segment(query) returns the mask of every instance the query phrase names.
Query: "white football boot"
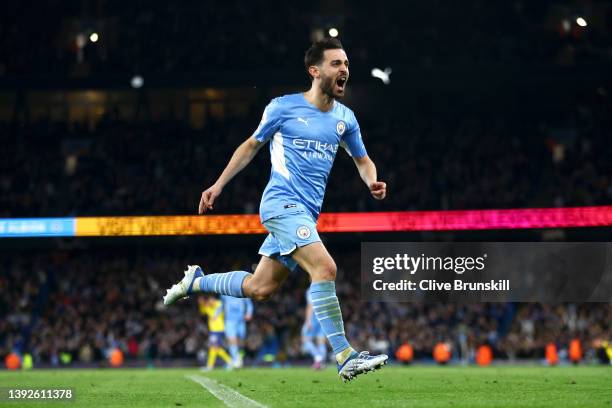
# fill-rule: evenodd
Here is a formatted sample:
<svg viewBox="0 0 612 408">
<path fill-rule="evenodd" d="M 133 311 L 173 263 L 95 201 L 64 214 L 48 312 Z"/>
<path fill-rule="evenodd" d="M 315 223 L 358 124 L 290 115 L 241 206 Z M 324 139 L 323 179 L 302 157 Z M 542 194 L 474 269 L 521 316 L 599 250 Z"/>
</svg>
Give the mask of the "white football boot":
<svg viewBox="0 0 612 408">
<path fill-rule="evenodd" d="M 189 265 L 182 280 L 172 286 L 163 297 L 163 302 L 165 306 L 168 306 L 180 299 L 187 298 L 193 291 L 193 284 L 196 278 L 205 276 L 202 270 L 198 265 Z"/>
<path fill-rule="evenodd" d="M 383 367 L 388 362 L 388 356 L 384 354 L 371 356 L 368 351 L 363 351 L 358 353 L 356 352 L 345 361 L 342 365 L 338 364 L 338 373 L 341 379 L 345 382 L 350 381 L 359 375 L 366 374 L 371 371 L 377 370 Z"/>
</svg>

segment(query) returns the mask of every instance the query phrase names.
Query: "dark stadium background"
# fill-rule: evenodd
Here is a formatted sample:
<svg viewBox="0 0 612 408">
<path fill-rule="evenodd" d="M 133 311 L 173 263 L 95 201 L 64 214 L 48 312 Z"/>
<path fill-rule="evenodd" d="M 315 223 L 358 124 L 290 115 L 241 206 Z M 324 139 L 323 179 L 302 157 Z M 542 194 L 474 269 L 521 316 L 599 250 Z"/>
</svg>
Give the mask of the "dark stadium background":
<svg viewBox="0 0 612 408">
<path fill-rule="evenodd" d="M 266 103 L 275 96 L 308 88 L 302 54 L 313 39 L 336 27 L 351 61 L 351 78 L 345 103 L 356 112 L 368 150 L 389 190 L 388 200 L 372 201 L 348 156 L 339 152 L 327 191 L 323 212 L 495 209 L 608 205 L 612 200 L 612 36 L 612 7 L 606 1 L 464 1 L 353 2 L 343 1 L 282 2 L 200 1 L 54 1 L 4 3 L 0 20 L 0 218 L 129 215 L 194 215 L 201 191 L 216 179 L 235 147 L 254 131 Z M 165 312 L 160 304 L 162 294 L 188 264 L 197 263 L 214 272 L 253 267 L 262 234 L 213 237 L 60 238 L 4 239 L 0 240 L 0 359 L 14 352 L 33 355 L 34 367 L 106 365 L 109 349 L 122 349 L 129 365 L 196 365 L 198 351 L 206 347 L 207 329 L 192 301 Z M 570 340 L 580 339 L 586 362 L 606 360 L 600 344 L 612 340 L 612 306 L 606 303 L 562 304 L 489 303 L 476 305 L 369 303 L 360 301 L 359 252 L 361 241 L 611 241 L 611 228 L 379 233 L 330 233 L 322 235 L 339 267 L 338 289 L 349 338 L 357 348 L 394 354 L 405 341 L 413 346 L 416 360 L 429 362 L 437 342 L 451 343 L 454 361 L 472 361 L 476 347 L 489 343 L 498 362 L 543 359 L 547 343 L 555 343 L 564 362 Z M 294 275 L 270 302 L 255 304 L 255 317 L 248 327 L 247 364 L 264 364 L 268 353 L 278 362 L 305 362 L 299 343 L 307 275 Z M 269 154 L 263 150 L 251 165 L 231 182 L 215 206 L 215 214 L 255 213 L 269 173 Z M 369 75 L 373 67 L 392 69 L 389 85 Z"/>
</svg>

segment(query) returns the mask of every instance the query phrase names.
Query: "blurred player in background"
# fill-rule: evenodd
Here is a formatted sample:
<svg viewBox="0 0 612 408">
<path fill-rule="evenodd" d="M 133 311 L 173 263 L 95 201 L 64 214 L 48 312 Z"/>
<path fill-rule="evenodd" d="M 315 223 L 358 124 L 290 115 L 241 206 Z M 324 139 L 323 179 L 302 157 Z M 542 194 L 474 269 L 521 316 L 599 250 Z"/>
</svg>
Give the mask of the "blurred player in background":
<svg viewBox="0 0 612 408">
<path fill-rule="evenodd" d="M 246 322 L 251 320 L 253 313 L 253 304 L 250 298 L 239 298 L 223 295 L 221 299 L 223 303 L 225 316 L 225 332 L 234 369 L 243 367 L 243 361 L 240 348 L 243 347 L 244 341 L 246 337 Z"/>
<path fill-rule="evenodd" d="M 209 344 L 207 364 L 205 368 L 208 371 L 213 369 L 216 362 L 217 356 L 221 357 L 225 362 L 227 368 L 232 368 L 232 361 L 230 357 L 223 348 L 223 343 L 225 327 L 223 304 L 222 301 L 213 296 L 198 296 L 199 312 L 207 317 L 209 336 L 208 340 Z"/>
<path fill-rule="evenodd" d="M 306 299 L 307 301 L 305 313 L 305 321 L 302 330 L 302 343 L 304 351 L 310 354 L 314 361 L 312 368 L 316 370 L 322 370 L 327 354 L 326 336 L 314 312 L 310 290 L 309 288 L 306 293 Z"/>
<path fill-rule="evenodd" d="M 203 275 L 202 269 L 195 265 L 189 266 L 183 279 L 169 289 L 164 297 L 164 304 L 169 305 L 195 291 L 264 300 L 269 298 L 298 266 L 310 275 L 313 309 L 332 347 L 336 358 L 339 376 L 346 382 L 361 374 L 380 368 L 387 362 L 388 356 L 383 354 L 376 356 L 354 350 L 346 339 L 343 320 L 335 285 L 337 266 L 318 236 L 316 227 L 330 170 L 339 147 L 343 147 L 353 159 L 361 178 L 375 199 L 382 200 L 386 195 L 386 183 L 378 181 L 376 166 L 368 156 L 361 137 L 360 128 L 353 111 L 336 100 L 343 97 L 349 76 L 349 61 L 341 43 L 336 39 L 330 38 L 315 43 L 306 51 L 304 63 L 311 80 L 311 88 L 306 92 L 287 95 L 272 100 L 265 109 L 260 123 L 254 134 L 236 149 L 225 169 L 214 184 L 202 193 L 199 208 L 200 214 L 213 209 L 214 202 L 228 182 L 249 163 L 264 144 L 269 141 L 272 171 L 260 203 L 260 220 L 269 233 L 259 251 L 262 257 L 254 273 L 239 271 Z"/>
</svg>

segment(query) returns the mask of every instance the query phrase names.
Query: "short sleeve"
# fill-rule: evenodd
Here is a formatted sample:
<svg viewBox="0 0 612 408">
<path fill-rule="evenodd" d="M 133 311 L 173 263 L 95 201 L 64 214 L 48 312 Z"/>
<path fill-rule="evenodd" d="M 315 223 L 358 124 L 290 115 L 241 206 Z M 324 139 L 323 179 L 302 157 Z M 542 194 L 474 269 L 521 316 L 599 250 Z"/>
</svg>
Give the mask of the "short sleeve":
<svg viewBox="0 0 612 408">
<path fill-rule="evenodd" d="M 359 125 L 355 117 L 351 111 L 351 119 L 350 124 L 340 144 L 347 152 L 351 157 L 361 158 L 367 155 L 367 152 L 361 136 L 360 129 Z"/>
<path fill-rule="evenodd" d="M 271 138 L 280 128 L 281 120 L 281 110 L 282 106 L 278 98 L 275 98 L 269 103 L 265 109 L 260 123 L 258 127 L 255 131 L 252 136 L 256 138 L 257 141 L 261 142 L 265 142 Z"/>
</svg>

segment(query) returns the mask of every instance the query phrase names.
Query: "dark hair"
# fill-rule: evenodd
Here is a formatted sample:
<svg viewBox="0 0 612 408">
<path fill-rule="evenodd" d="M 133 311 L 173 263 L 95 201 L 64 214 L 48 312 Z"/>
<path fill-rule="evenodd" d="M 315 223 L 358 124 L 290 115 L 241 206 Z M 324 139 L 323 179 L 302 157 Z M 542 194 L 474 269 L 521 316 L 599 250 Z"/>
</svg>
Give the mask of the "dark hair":
<svg viewBox="0 0 612 408">
<path fill-rule="evenodd" d="M 308 70 L 309 66 L 319 65 L 323 61 L 324 57 L 324 51 L 331 49 L 343 49 L 341 42 L 335 38 L 327 38 L 314 42 L 311 46 L 305 53 L 304 61 L 306 70 L 311 80 L 313 79 Z"/>
</svg>

